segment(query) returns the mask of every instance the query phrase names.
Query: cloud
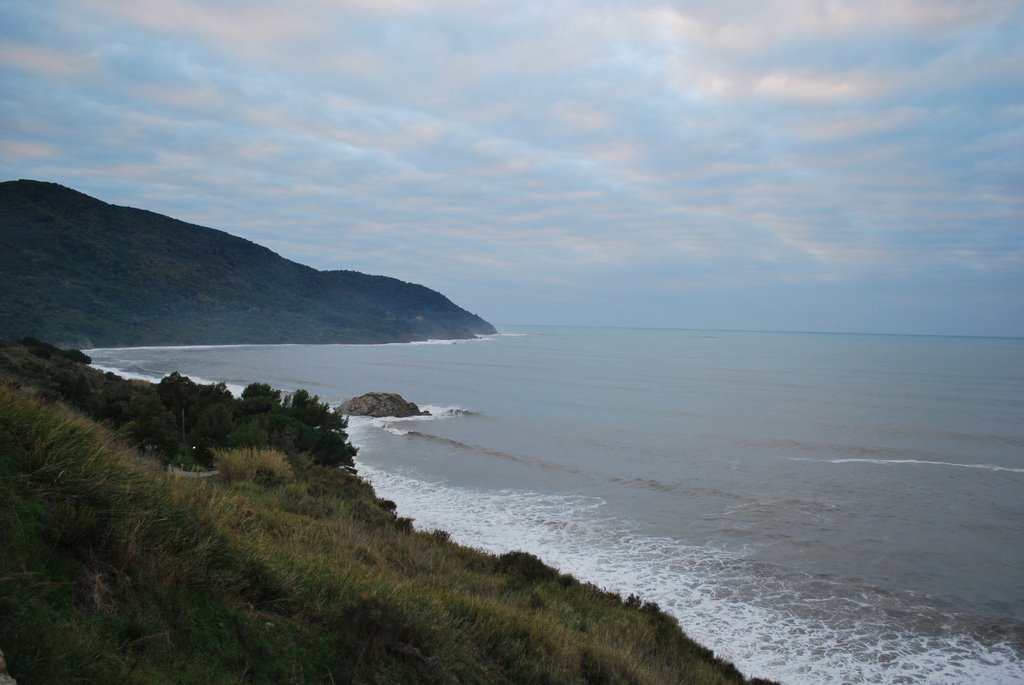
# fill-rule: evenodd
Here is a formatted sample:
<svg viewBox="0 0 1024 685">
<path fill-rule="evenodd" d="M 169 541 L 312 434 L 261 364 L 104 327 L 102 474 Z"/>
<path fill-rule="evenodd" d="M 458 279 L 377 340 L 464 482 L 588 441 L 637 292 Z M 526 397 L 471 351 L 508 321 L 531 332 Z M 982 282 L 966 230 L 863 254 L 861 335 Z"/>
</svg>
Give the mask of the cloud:
<svg viewBox="0 0 1024 685">
<path fill-rule="evenodd" d="M 222 46 L 234 52 L 254 53 L 286 47 L 322 30 L 315 11 L 282 11 L 279 5 L 257 2 L 206 3 L 189 0 L 164 0 L 159 3 L 122 3 L 109 0 L 94 0 L 80 4 L 77 12 L 72 12 L 71 16 L 92 17 L 108 22 L 112 20 L 157 34 L 186 36 L 200 40 L 210 46 Z"/>
<path fill-rule="evenodd" d="M 54 49 L 5 41 L 0 44 L 0 61 L 5 65 L 5 69 L 17 70 L 44 77 L 53 77 L 65 79 L 75 77 L 84 73 L 88 67 L 73 54 Z"/>
<path fill-rule="evenodd" d="M 913 0 L 718 2 L 484 2 L 303 0 L 293 3 L 172 0 L 159 6 L 93 1 L 6 4 L 0 10 L 6 36 L 0 47 L 1 170 L 6 177 L 35 177 L 61 181 L 109 201 L 140 206 L 237 233 L 319 268 L 353 268 L 427 283 L 491 319 L 556 319 L 586 323 L 727 324 L 740 329 L 756 317 L 739 292 L 758 290 L 765 312 L 796 308 L 782 318 L 815 327 L 825 300 L 795 293 L 823 288 L 861 313 L 895 296 L 964 318 L 984 292 L 1023 311 L 1021 265 L 1024 249 L 1024 8 L 1012 1 Z M 945 277 L 971 280 L 973 295 L 941 305 L 926 296 Z M 1008 310 L 999 330 L 1024 334 L 1023 317 Z M 878 317 L 865 315 L 841 328 L 879 327 Z M 671 306 L 666 301 L 686 295 L 707 305 Z M 601 320 L 601 302 L 614 302 L 617 319 Z M 933 313 L 919 317 L 922 330 L 943 318 Z"/>
<path fill-rule="evenodd" d="M 760 78 L 752 89 L 755 94 L 800 101 L 827 101 L 842 99 L 864 98 L 879 94 L 884 89 L 877 80 L 865 75 L 838 74 L 825 78 L 794 73 L 774 72 Z"/>
<path fill-rule="evenodd" d="M 0 155 L 9 156 L 14 158 L 29 159 L 35 159 L 47 157 L 52 157 L 55 153 L 55 149 L 49 145 L 18 140 L 14 140 L 0 139 Z"/>
</svg>

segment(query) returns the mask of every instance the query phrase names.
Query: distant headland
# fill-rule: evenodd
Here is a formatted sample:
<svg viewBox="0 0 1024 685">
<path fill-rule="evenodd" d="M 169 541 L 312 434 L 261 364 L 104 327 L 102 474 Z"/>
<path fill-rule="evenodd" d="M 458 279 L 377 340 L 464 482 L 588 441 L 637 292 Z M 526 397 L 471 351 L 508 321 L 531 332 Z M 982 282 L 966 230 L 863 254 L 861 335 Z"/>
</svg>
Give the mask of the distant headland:
<svg viewBox="0 0 1024 685">
<path fill-rule="evenodd" d="M 496 333 L 492 325 L 429 288 L 391 278 L 350 271 L 321 271 L 293 262 L 249 240 L 140 209 L 115 206 L 55 183 L 23 180 L 0 183 L 0 279 L 5 295 L 0 301 L 0 338 L 32 336 L 80 348 L 145 345 L 405 342 L 430 339 L 462 339 Z"/>
</svg>

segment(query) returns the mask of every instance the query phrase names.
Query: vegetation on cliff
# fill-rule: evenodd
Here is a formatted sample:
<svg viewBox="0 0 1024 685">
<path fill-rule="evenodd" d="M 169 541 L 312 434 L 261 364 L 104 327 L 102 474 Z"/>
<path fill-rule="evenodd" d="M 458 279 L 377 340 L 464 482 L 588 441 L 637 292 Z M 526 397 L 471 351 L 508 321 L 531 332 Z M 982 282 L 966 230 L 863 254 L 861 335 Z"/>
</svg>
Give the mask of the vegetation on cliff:
<svg viewBox="0 0 1024 685">
<path fill-rule="evenodd" d="M 0 337 L 15 339 L 28 335 L 81 347 L 163 344 L 292 343 L 368 343 L 472 337 L 496 332 L 488 322 L 462 309 L 434 290 L 382 276 L 372 276 L 352 271 L 319 271 L 283 258 L 264 247 L 217 230 L 201 227 L 143 210 L 114 206 L 57 184 L 32 181 L 0 182 L 0 279 L 5 294 L 0 300 Z"/>
<path fill-rule="evenodd" d="M 120 431 L 144 453 L 179 468 L 210 467 L 215 450 L 231 447 L 269 447 L 306 454 L 318 465 L 351 467 L 356 450 L 347 440 L 345 419 L 317 396 L 301 389 L 287 396 L 266 384 L 254 383 L 245 388 L 238 399 L 221 383 L 205 386 L 175 372 L 156 384 L 140 381 L 128 381 L 110 373 L 103 374 L 86 366 L 90 358 L 78 350 L 64 351 L 29 336 L 18 344 L 0 341 L 0 372 L 29 382 L 52 399 L 61 400 Z"/>
<path fill-rule="evenodd" d="M 37 348 L 5 344 L 0 369 L 0 567 L 0 644 L 20 685 L 44 683 L 743 683 L 741 674 L 686 637 L 672 618 L 634 596 L 626 600 L 560 573 L 523 551 L 494 556 L 450 543 L 444 533 L 417 531 L 353 472 L 318 465 L 312 453 L 298 445 L 217 447 L 211 453 L 225 474 L 213 478 L 189 479 L 169 473 L 158 459 L 145 456 L 131 421 L 115 430 L 56 400 L 78 361 Z M 83 382 L 94 391 L 118 380 L 81 366 Z"/>
</svg>

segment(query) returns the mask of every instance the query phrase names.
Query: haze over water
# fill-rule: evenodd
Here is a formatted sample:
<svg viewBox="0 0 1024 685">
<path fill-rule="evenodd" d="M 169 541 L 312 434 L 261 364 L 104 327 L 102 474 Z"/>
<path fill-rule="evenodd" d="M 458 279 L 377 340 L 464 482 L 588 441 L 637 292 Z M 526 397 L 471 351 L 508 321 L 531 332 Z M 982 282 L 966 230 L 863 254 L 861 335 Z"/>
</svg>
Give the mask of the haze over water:
<svg viewBox="0 0 1024 685">
<path fill-rule="evenodd" d="M 373 346 L 253 346 L 91 350 L 95 366 L 155 379 L 173 370 L 237 388 L 258 380 L 288 390 L 303 387 L 333 403 L 370 390 L 396 391 L 436 414 L 424 419 L 352 419 L 349 432 L 360 447 L 359 471 L 421 528 L 445 528 L 459 541 L 492 550 L 527 549 L 564 570 L 600 585 L 653 600 L 677 616 L 686 631 L 749 674 L 775 678 L 787 683 L 852 682 L 902 683 L 1017 682 L 1024 680 L 1024 499 L 1024 340 L 846 335 L 506 327 L 513 333 L 465 343 Z"/>
</svg>

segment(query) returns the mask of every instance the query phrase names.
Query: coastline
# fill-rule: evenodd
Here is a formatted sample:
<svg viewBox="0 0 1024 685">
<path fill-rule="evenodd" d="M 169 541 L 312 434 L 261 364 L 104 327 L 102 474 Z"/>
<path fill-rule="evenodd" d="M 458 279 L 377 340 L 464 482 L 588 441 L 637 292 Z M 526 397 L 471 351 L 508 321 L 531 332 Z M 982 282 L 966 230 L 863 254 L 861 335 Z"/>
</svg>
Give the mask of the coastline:
<svg viewBox="0 0 1024 685">
<path fill-rule="evenodd" d="M 214 379 L 224 369 L 243 379 L 258 369 L 270 370 L 276 383 L 295 383 L 314 377 L 323 380 L 317 388 L 394 388 L 415 399 L 450 407 L 455 403 L 480 411 L 461 420 L 419 424 L 392 422 L 374 438 L 390 456 L 379 461 L 365 448 L 360 460 L 404 477 L 409 498 L 381 489 L 382 496 L 397 502 L 401 515 L 479 547 L 472 537 L 491 524 L 494 537 L 515 538 L 505 549 L 524 548 L 579 577 L 656 601 L 702 642 L 732 655 L 744 670 L 758 674 L 760 665 L 789 654 L 778 680 L 809 683 L 875 673 L 882 679 L 895 672 L 885 654 L 899 655 L 900 673 L 917 673 L 920 680 L 1004 682 L 1022 674 L 1020 653 L 999 642 L 1006 630 L 989 631 L 986 617 L 930 598 L 843 575 L 849 560 L 811 576 L 800 568 L 761 563 L 747 548 L 724 548 L 699 542 L 689 549 L 671 537 L 596 521 L 624 513 L 607 505 L 587 509 L 589 500 L 574 503 L 555 494 L 578 491 L 556 457 L 582 436 L 587 444 L 618 436 L 629 427 L 630 395 L 604 397 L 600 405 L 613 401 L 614 414 L 586 402 L 584 423 L 573 425 L 543 417 L 564 415 L 566 402 L 576 402 L 580 390 L 554 388 L 554 413 L 546 395 L 507 407 L 522 384 L 546 383 L 552 371 L 536 372 L 522 352 L 533 349 L 544 351 L 540 362 L 578 363 L 550 355 L 559 347 L 584 350 L 578 361 L 587 369 L 604 359 L 590 343 L 596 336 L 572 330 L 517 339 L 503 338 L 507 344 L 463 347 L 455 355 L 446 347 L 307 348 L 205 352 L 193 359 L 171 354 L 169 364 L 193 363 Z M 875 382 L 870 375 L 837 394 L 815 392 L 814 362 L 834 358 L 836 351 L 869 349 L 880 362 L 912 351 L 907 340 L 833 336 L 717 336 L 660 333 L 639 339 L 671 342 L 693 354 L 731 344 L 764 346 L 768 352 L 796 344 L 805 363 L 786 378 L 828 411 L 837 401 L 850 417 L 862 407 L 887 406 L 886 385 L 907 386 L 903 375 L 917 369 L 919 362 Z M 719 486 L 721 513 L 714 518 L 698 509 L 684 518 L 688 527 L 748 526 L 747 540 L 763 541 L 758 520 L 828 525 L 838 517 L 870 518 L 873 505 L 854 513 L 840 500 L 775 497 L 760 485 L 751 492 Z M 828 479 L 871 479 L 873 490 L 911 478 L 917 490 L 948 473 L 939 467 L 909 462 L 902 468 L 872 462 L 790 461 L 802 444 L 765 442 L 761 448 L 774 472 Z M 705 484 L 665 473 L 646 479 L 614 452 L 612 461 L 594 462 L 582 491 L 593 493 L 594 480 L 610 465 L 622 463 L 611 484 L 650 509 L 675 501 L 686 503 L 708 495 Z M 732 411 L 719 427 L 708 421 L 707 411 L 731 385 L 719 383 L 699 397 L 700 431 L 743 436 Z M 951 378 L 946 360 L 971 340 L 926 341 L 924 361 L 943 371 L 942 379 L 968 377 L 968 366 Z M 759 375 L 728 376 L 749 390 L 752 412 L 763 392 L 780 392 L 769 384 L 779 356 L 768 354 Z M 987 469 L 965 469 L 959 481 L 991 487 Z M 737 475 L 739 485 L 760 481 L 709 462 L 714 477 Z M 992 465 L 1012 464 L 1012 454 L 1001 455 L 981 434 Z M 636 332 L 614 332 L 617 349 L 638 339 Z M 900 613 L 921 604 L 929 612 L 908 622 Z M 635 450 L 648 444 L 641 433 L 622 433 Z M 800 656 L 823 645 L 833 646 L 808 664 Z M 533 494 L 526 469 L 536 467 L 537 483 L 549 483 Z M 775 419 L 790 407 L 776 403 L 767 406 Z M 806 441 L 808 450 L 831 448 L 831 444 Z M 997 363 L 986 356 L 992 346 L 983 343 L 985 369 Z M 871 392 L 870 401 L 854 404 L 863 392 Z M 591 432 L 599 425 L 609 426 L 606 435 Z M 501 519 L 502 512 L 519 512 L 518 518 Z M 526 521 L 536 524 L 528 531 L 516 526 Z M 434 489 L 446 480 L 459 487 Z M 919 459 L 911 451 L 893 457 Z M 685 385 L 673 395 L 686 399 Z M 964 457 L 942 461 L 975 463 Z M 916 547 L 897 551 L 908 557 Z M 504 385 L 506 377 L 521 385 Z"/>
<path fill-rule="evenodd" d="M 330 342 L 308 343 L 283 342 L 277 343 L 235 343 L 213 344 L 157 344 L 89 347 L 81 350 L 86 353 L 93 352 L 107 352 L 121 350 L 129 351 L 154 350 L 196 350 L 229 349 L 264 347 L 336 346 L 347 347 L 372 347 L 416 345 L 447 345 L 486 340 L 507 335 L 517 335 L 498 332 L 493 334 L 477 334 L 472 337 L 458 338 L 431 338 L 402 341 L 378 342 Z"/>
<path fill-rule="evenodd" d="M 538 556 L 543 562 L 548 563 L 541 551 L 517 545 L 484 545 L 465 539 L 466 535 L 453 535 L 454 527 L 445 528 L 437 527 L 419 528 L 422 532 L 440 536 L 462 545 L 495 556 L 512 553 L 524 552 Z M 473 413 L 461 408 L 423 405 L 432 411 L 432 415 L 402 418 L 398 417 L 346 417 L 349 421 L 354 418 L 368 423 L 380 422 L 386 430 L 401 430 L 389 428 L 387 424 L 406 421 L 439 420 Z M 561 569 L 584 582 L 621 597 L 638 597 L 642 601 L 652 600 L 638 594 L 641 590 L 603 581 L 599 578 L 592 577 L 585 568 Z M 161 380 L 159 375 L 128 372 L 116 368 L 92 363 L 93 368 L 105 372 L 109 372 L 124 378 L 155 382 Z M 355 473 L 377 491 L 377 487 L 369 473 L 381 472 L 353 457 Z M 377 492 L 376 496 L 393 507 L 398 516 L 414 525 L 415 519 L 407 515 L 406 507 L 401 498 L 393 503 L 390 498 Z M 249 347 L 244 345 L 232 346 L 214 346 L 161 348 L 109 348 L 118 351 L 128 351 L 141 349 L 178 350 L 217 349 L 235 349 Z M 242 387 L 236 384 L 227 385 L 236 398 L 240 396 Z M 669 610 L 667 612 L 684 632 L 689 633 L 680 622 L 680 617 Z M 193 376 L 193 380 L 202 384 L 211 384 L 215 381 Z M 208 471 L 201 476 L 188 474 L 190 478 L 206 477 L 214 473 Z M 173 476 L 181 477 L 182 471 L 168 471 Z M 362 446 L 356 439 L 351 442 L 357 449 Z"/>
<path fill-rule="evenodd" d="M 36 366 L 21 381 L 10 375 L 4 348 L 5 382 L 0 383 L 0 444 L 17 446 L 0 460 L 0 494 L 21 513 L 5 529 L 0 588 L 4 602 L 19 607 L 21 622 L 0 622 L 0 641 L 23 682 L 61 682 L 72 676 L 88 682 L 115 682 L 141 667 L 147 674 L 170 673 L 182 681 L 283 682 L 289 678 L 378 682 L 447 681 L 592 682 L 596 672 L 607 682 L 741 684 L 753 681 L 686 636 L 675 621 L 650 602 L 617 596 L 557 571 L 526 551 L 494 555 L 451 543 L 447 534 L 418 532 L 366 483 L 341 469 L 325 468 L 301 453 L 263 450 L 273 469 L 264 473 L 236 449 L 214 455 L 223 467 L 219 478 L 180 478 L 80 412 L 47 396 Z M 71 603 L 57 598 L 37 577 L 74 588 Z M 148 386 L 121 380 L 119 390 L 144 393 Z M 97 371 L 92 378 L 105 392 L 115 380 Z M 132 625 L 136 637 L 125 643 L 123 625 Z M 51 369 L 60 374 L 72 368 L 61 360 Z"/>
</svg>

